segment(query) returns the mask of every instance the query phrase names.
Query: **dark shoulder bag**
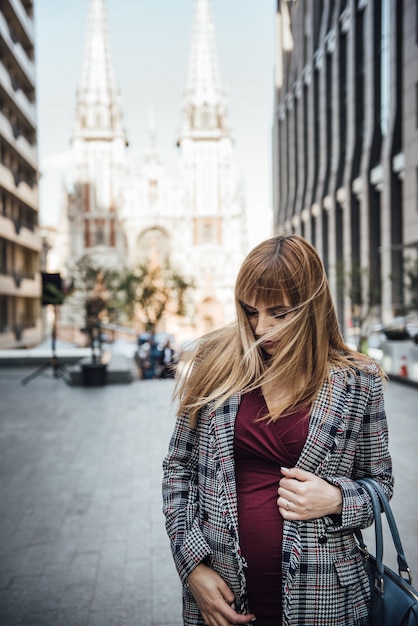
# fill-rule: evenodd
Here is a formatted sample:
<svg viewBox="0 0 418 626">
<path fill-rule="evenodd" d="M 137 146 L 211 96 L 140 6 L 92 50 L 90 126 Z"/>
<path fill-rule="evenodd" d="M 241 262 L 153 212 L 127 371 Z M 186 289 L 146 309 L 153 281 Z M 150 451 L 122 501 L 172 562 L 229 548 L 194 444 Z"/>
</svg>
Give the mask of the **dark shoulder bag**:
<svg viewBox="0 0 418 626">
<path fill-rule="evenodd" d="M 376 543 L 376 557 L 372 556 L 368 551 L 359 528 L 355 531 L 360 549 L 364 557 L 364 564 L 370 580 L 371 592 L 370 626 L 418 626 L 418 593 L 412 585 L 412 576 L 405 557 L 395 520 L 386 495 L 378 483 L 370 478 L 366 478 L 356 481 L 370 494 L 373 507 Z M 383 540 L 381 511 L 384 511 L 397 553 L 397 558 L 399 569 L 399 575 L 383 564 Z"/>
</svg>

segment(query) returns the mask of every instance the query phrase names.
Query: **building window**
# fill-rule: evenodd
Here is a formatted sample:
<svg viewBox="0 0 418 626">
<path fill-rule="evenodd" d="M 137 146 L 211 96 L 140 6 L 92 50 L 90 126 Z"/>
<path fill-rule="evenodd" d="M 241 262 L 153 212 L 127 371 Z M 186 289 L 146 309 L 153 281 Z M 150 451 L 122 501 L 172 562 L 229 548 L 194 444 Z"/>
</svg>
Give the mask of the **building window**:
<svg viewBox="0 0 418 626">
<path fill-rule="evenodd" d="M 86 183 L 83 190 L 84 196 L 84 211 L 89 213 L 90 209 L 90 184 Z"/>
<path fill-rule="evenodd" d="M 154 179 L 150 179 L 149 182 L 149 203 L 152 207 L 157 201 L 158 197 L 158 181 Z"/>
<path fill-rule="evenodd" d="M 7 259 L 8 255 L 7 256 L 8 245 L 7 241 L 3 239 L 0 239 L 0 274 L 6 275 L 8 270 L 8 263 Z"/>
<path fill-rule="evenodd" d="M 105 234 L 104 229 L 102 225 L 98 225 L 95 235 L 95 241 L 96 245 L 105 245 Z"/>
<path fill-rule="evenodd" d="M 85 248 L 87 248 L 91 247 L 91 241 L 90 226 L 90 222 L 87 220 L 85 220 L 84 237 L 84 244 Z"/>
<path fill-rule="evenodd" d="M 415 195 L 416 201 L 416 209 L 418 213 L 418 166 L 416 169 L 416 191 Z"/>
<path fill-rule="evenodd" d="M 418 45 L 418 0 L 416 0 L 416 8 L 415 6 L 416 12 L 416 42 Z"/>
<path fill-rule="evenodd" d="M 115 247 L 116 243 L 115 228 L 115 220 L 111 218 L 110 223 L 109 246 L 111 247 Z"/>
<path fill-rule="evenodd" d="M 381 122 L 381 131 L 383 136 L 387 136 L 390 116 L 390 91 L 391 83 L 390 60 L 390 17 L 391 5 L 390 0 L 383 0 L 382 4 L 381 43 L 381 110 L 380 114 Z"/>
<path fill-rule="evenodd" d="M 8 307 L 7 297 L 3 295 L 0 295 L 0 332 L 3 333 L 8 332 L 9 328 L 9 324 Z"/>
<path fill-rule="evenodd" d="M 32 328 L 36 326 L 37 313 L 39 313 L 38 308 L 39 305 L 37 300 L 30 298 L 26 298 L 24 301 L 24 320 L 23 322 L 24 328 Z"/>
<path fill-rule="evenodd" d="M 303 185 L 303 193 L 301 210 L 305 209 L 305 199 L 307 186 L 307 182 L 309 177 L 309 166 L 310 162 L 309 145 L 309 100 L 308 87 L 304 84 L 303 95 L 303 160 L 304 158 L 303 167 L 304 182 Z"/>
<path fill-rule="evenodd" d="M 416 82 L 416 128 L 418 128 L 418 82 Z M 418 0 L 417 1 L 418 3 Z"/>
<path fill-rule="evenodd" d="M 202 237 L 202 243 L 212 243 L 215 237 L 214 228 L 214 224 L 210 222 L 205 222 L 203 225 L 201 233 Z"/>
<path fill-rule="evenodd" d="M 221 245 L 221 224 L 219 218 L 196 218 L 194 226 L 195 232 L 194 241 L 194 245 L 203 245 L 208 244 Z"/>
<path fill-rule="evenodd" d="M 2 239 L 0 239 L 0 274 L 6 275 L 7 271 L 7 257 L 6 242 Z"/>
<path fill-rule="evenodd" d="M 6 216 L 7 212 L 6 214 L 6 192 L 3 190 L 1 194 L 1 211 L 0 211 L 3 216 Z"/>
</svg>

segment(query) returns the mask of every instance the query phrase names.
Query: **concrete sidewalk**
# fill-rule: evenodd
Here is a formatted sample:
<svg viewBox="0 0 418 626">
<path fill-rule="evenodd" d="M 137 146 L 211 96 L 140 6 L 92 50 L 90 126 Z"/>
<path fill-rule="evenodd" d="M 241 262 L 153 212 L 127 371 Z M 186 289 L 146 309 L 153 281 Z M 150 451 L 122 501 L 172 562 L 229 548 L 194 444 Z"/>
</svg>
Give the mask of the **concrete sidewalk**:
<svg viewBox="0 0 418 626">
<path fill-rule="evenodd" d="M 161 465 L 174 424 L 169 401 L 173 386 L 170 380 L 135 381 L 129 385 L 111 385 L 99 388 L 71 387 L 47 371 L 24 387 L 20 382 L 31 370 L 0 368 L 0 626 L 182 626 L 180 584 L 173 564 L 161 510 Z M 416 491 L 418 435 L 417 390 L 391 381 L 385 393 L 396 484 L 393 506 L 409 564 L 418 576 L 418 503 Z M 385 561 L 396 568 L 394 551 L 388 540 L 385 546 Z"/>
<path fill-rule="evenodd" d="M 70 387 L 47 372 L 26 386 L 21 386 L 21 380 L 30 370 L 0 370 L 0 626 L 182 626 L 180 584 L 173 564 L 161 510 L 161 461 L 166 452 L 174 418 L 170 412 L 171 381 L 136 381 L 130 385 L 113 385 L 100 388 Z"/>
</svg>

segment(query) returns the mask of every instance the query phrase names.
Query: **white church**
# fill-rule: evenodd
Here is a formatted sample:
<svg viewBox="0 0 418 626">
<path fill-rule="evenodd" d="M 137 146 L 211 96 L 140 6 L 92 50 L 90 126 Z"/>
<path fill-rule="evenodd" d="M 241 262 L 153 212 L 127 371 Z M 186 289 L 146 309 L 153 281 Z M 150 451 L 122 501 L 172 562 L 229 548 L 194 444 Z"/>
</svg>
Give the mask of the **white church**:
<svg viewBox="0 0 418 626">
<path fill-rule="evenodd" d="M 156 262 L 170 259 L 170 266 L 194 284 L 186 318 L 169 323 L 180 324 L 179 328 L 162 329 L 178 335 L 197 336 L 234 319 L 233 287 L 238 269 L 248 249 L 246 235 L 246 214 L 235 171 L 233 140 L 228 121 L 228 108 L 219 73 L 211 0 L 194 0 L 193 28 L 188 79 L 182 106 L 175 172 L 166 170 L 156 146 L 154 122 L 148 120 L 148 146 L 139 168 L 129 161 L 128 140 L 124 127 L 121 100 L 111 61 L 105 0 L 90 0 L 87 33 L 81 80 L 77 93 L 72 146 L 73 178 L 63 200 L 63 217 L 57 239 L 68 270 L 86 253 L 105 267 L 131 268 L 152 258 Z"/>
</svg>

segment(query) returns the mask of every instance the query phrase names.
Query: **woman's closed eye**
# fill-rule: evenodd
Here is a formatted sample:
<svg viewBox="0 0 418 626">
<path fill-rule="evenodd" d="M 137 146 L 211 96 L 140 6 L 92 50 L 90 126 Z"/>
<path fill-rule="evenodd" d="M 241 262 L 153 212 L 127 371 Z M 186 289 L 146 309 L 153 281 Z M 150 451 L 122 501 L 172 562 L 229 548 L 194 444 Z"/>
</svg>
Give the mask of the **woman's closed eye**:
<svg viewBox="0 0 418 626">
<path fill-rule="evenodd" d="M 244 306 L 243 305 L 243 309 L 247 317 L 253 317 L 258 315 L 259 314 L 257 310 L 249 309 Z"/>
<path fill-rule="evenodd" d="M 283 319 L 287 317 L 292 311 L 291 309 L 287 309 L 285 310 L 281 310 L 273 313 L 273 317 L 277 319 Z"/>
<path fill-rule="evenodd" d="M 240 303 L 247 317 L 251 318 L 255 317 L 259 315 L 260 311 L 265 311 L 270 316 L 275 319 L 284 319 L 288 314 L 292 312 L 291 308 L 279 306 L 273 307 L 268 307 L 264 309 L 259 310 L 243 303 Z"/>
</svg>

